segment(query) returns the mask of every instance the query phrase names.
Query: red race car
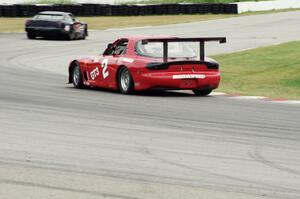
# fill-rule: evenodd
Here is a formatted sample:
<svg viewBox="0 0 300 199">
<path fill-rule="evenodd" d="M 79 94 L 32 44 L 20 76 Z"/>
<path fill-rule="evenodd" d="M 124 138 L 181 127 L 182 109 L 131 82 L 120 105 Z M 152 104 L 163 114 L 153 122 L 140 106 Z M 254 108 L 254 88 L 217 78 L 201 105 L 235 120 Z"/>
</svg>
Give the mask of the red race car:
<svg viewBox="0 0 300 199">
<path fill-rule="evenodd" d="M 139 36 L 131 36 L 118 39 L 114 42 L 109 44 L 102 55 L 89 57 L 82 57 L 72 61 L 69 66 L 69 83 L 73 83 L 74 87 L 78 88 L 91 87 L 100 87 L 118 90 L 124 94 L 128 94 L 134 91 L 139 91 L 151 89 L 178 90 L 191 90 L 197 95 L 205 96 L 218 87 L 220 80 L 219 64 L 209 58 L 205 58 L 204 51 L 204 43 L 210 41 L 219 41 L 221 44 L 226 42 L 226 37 L 187 38 L 167 37 Z M 199 48 L 199 56 L 195 53 Z"/>
</svg>

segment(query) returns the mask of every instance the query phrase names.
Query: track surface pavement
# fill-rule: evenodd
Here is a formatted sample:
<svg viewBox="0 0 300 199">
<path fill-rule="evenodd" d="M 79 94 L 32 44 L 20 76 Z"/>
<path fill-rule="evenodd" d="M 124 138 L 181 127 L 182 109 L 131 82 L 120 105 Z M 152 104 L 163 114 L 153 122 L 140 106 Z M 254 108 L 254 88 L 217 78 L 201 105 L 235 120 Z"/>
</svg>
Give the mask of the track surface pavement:
<svg viewBox="0 0 300 199">
<path fill-rule="evenodd" d="M 162 198 L 178 199 L 189 198 L 217 199 L 272 198 L 300 198 L 300 105 L 280 104 L 259 100 L 246 100 L 234 99 L 222 96 L 196 97 L 187 93 L 175 92 L 149 92 L 128 96 L 111 91 L 96 89 L 80 90 L 66 84 L 67 63 L 73 56 L 84 54 L 99 54 L 105 45 L 119 35 L 134 34 L 170 34 L 182 36 L 227 36 L 229 44 L 224 45 L 214 44 L 209 47 L 209 53 L 222 53 L 299 39 L 299 22 L 300 12 L 244 17 L 206 22 L 138 29 L 93 31 L 87 41 L 27 40 L 24 34 L 0 34 L 0 195 L 0 199 L 81 198 L 123 198 L 127 199 Z"/>
</svg>

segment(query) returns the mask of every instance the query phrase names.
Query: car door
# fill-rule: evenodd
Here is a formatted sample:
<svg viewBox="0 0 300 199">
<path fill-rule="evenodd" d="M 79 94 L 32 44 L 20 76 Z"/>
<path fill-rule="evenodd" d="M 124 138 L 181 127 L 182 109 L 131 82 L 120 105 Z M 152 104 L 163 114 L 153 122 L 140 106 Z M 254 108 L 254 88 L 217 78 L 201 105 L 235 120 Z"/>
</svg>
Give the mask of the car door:
<svg viewBox="0 0 300 199">
<path fill-rule="evenodd" d="M 126 50 L 128 42 L 128 40 L 123 39 L 119 40 L 118 40 L 111 45 L 110 44 L 101 57 L 99 61 L 100 67 L 100 78 L 97 79 L 99 80 L 96 84 L 100 87 L 113 88 L 117 88 L 116 74 L 119 66 L 119 64 L 118 60 L 125 54 L 126 54 Z"/>
<path fill-rule="evenodd" d="M 111 75 L 111 67 L 114 63 L 114 60 L 112 60 L 113 54 L 113 52 L 114 51 L 110 50 L 112 44 L 109 44 L 109 45 L 102 55 L 90 59 L 88 63 L 86 63 L 86 74 L 88 83 L 90 86 L 101 87 L 108 87 L 109 83 L 109 82 L 112 79 L 108 77 Z"/>
<path fill-rule="evenodd" d="M 99 84 L 101 76 L 100 75 L 101 70 L 101 66 L 99 62 L 100 62 L 101 58 L 101 56 L 97 56 L 99 57 L 90 57 L 85 59 L 89 61 L 85 61 L 83 68 L 82 66 L 84 76 L 86 80 L 90 86 L 100 86 Z"/>
</svg>

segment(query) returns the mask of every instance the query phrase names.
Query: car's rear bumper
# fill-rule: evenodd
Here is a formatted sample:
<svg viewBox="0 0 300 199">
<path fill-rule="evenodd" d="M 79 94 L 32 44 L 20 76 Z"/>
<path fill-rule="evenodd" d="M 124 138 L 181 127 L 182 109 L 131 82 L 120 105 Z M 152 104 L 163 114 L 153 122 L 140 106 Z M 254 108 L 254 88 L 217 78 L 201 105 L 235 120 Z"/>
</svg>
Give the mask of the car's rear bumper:
<svg viewBox="0 0 300 199">
<path fill-rule="evenodd" d="M 134 74 L 135 90 L 143 90 L 159 88 L 164 89 L 192 90 L 195 89 L 214 89 L 218 87 L 220 82 L 220 75 L 219 71 L 206 71 L 204 72 L 175 72 L 177 73 L 172 72 L 154 73 Z"/>
<path fill-rule="evenodd" d="M 70 33 L 68 32 L 67 32 L 60 28 L 50 27 L 27 27 L 25 28 L 26 32 L 27 32 L 37 35 L 45 36 L 45 35 L 49 36 L 54 35 L 66 35 Z"/>
</svg>

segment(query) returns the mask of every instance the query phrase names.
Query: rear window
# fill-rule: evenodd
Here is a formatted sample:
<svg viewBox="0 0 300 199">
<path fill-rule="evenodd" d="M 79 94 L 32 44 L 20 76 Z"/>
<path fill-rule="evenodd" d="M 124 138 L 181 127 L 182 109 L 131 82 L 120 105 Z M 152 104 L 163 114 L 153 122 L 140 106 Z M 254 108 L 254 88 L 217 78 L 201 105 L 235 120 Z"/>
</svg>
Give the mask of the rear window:
<svg viewBox="0 0 300 199">
<path fill-rule="evenodd" d="M 168 45 L 168 57 L 171 58 L 191 58 L 196 57 L 196 53 L 193 49 L 193 45 L 191 45 L 191 43 L 195 43 L 196 44 L 195 42 L 169 42 Z M 138 55 L 146 56 L 147 57 L 162 58 L 163 56 L 163 43 L 161 42 L 150 42 L 146 44 L 144 44 L 140 41 L 139 41 L 136 46 L 136 51 Z"/>
<path fill-rule="evenodd" d="M 38 15 L 37 15 L 33 18 L 36 20 L 43 20 L 52 21 L 56 21 L 63 20 L 64 18 L 64 16 L 62 15 L 54 15 L 44 14 L 40 14 Z"/>
</svg>

